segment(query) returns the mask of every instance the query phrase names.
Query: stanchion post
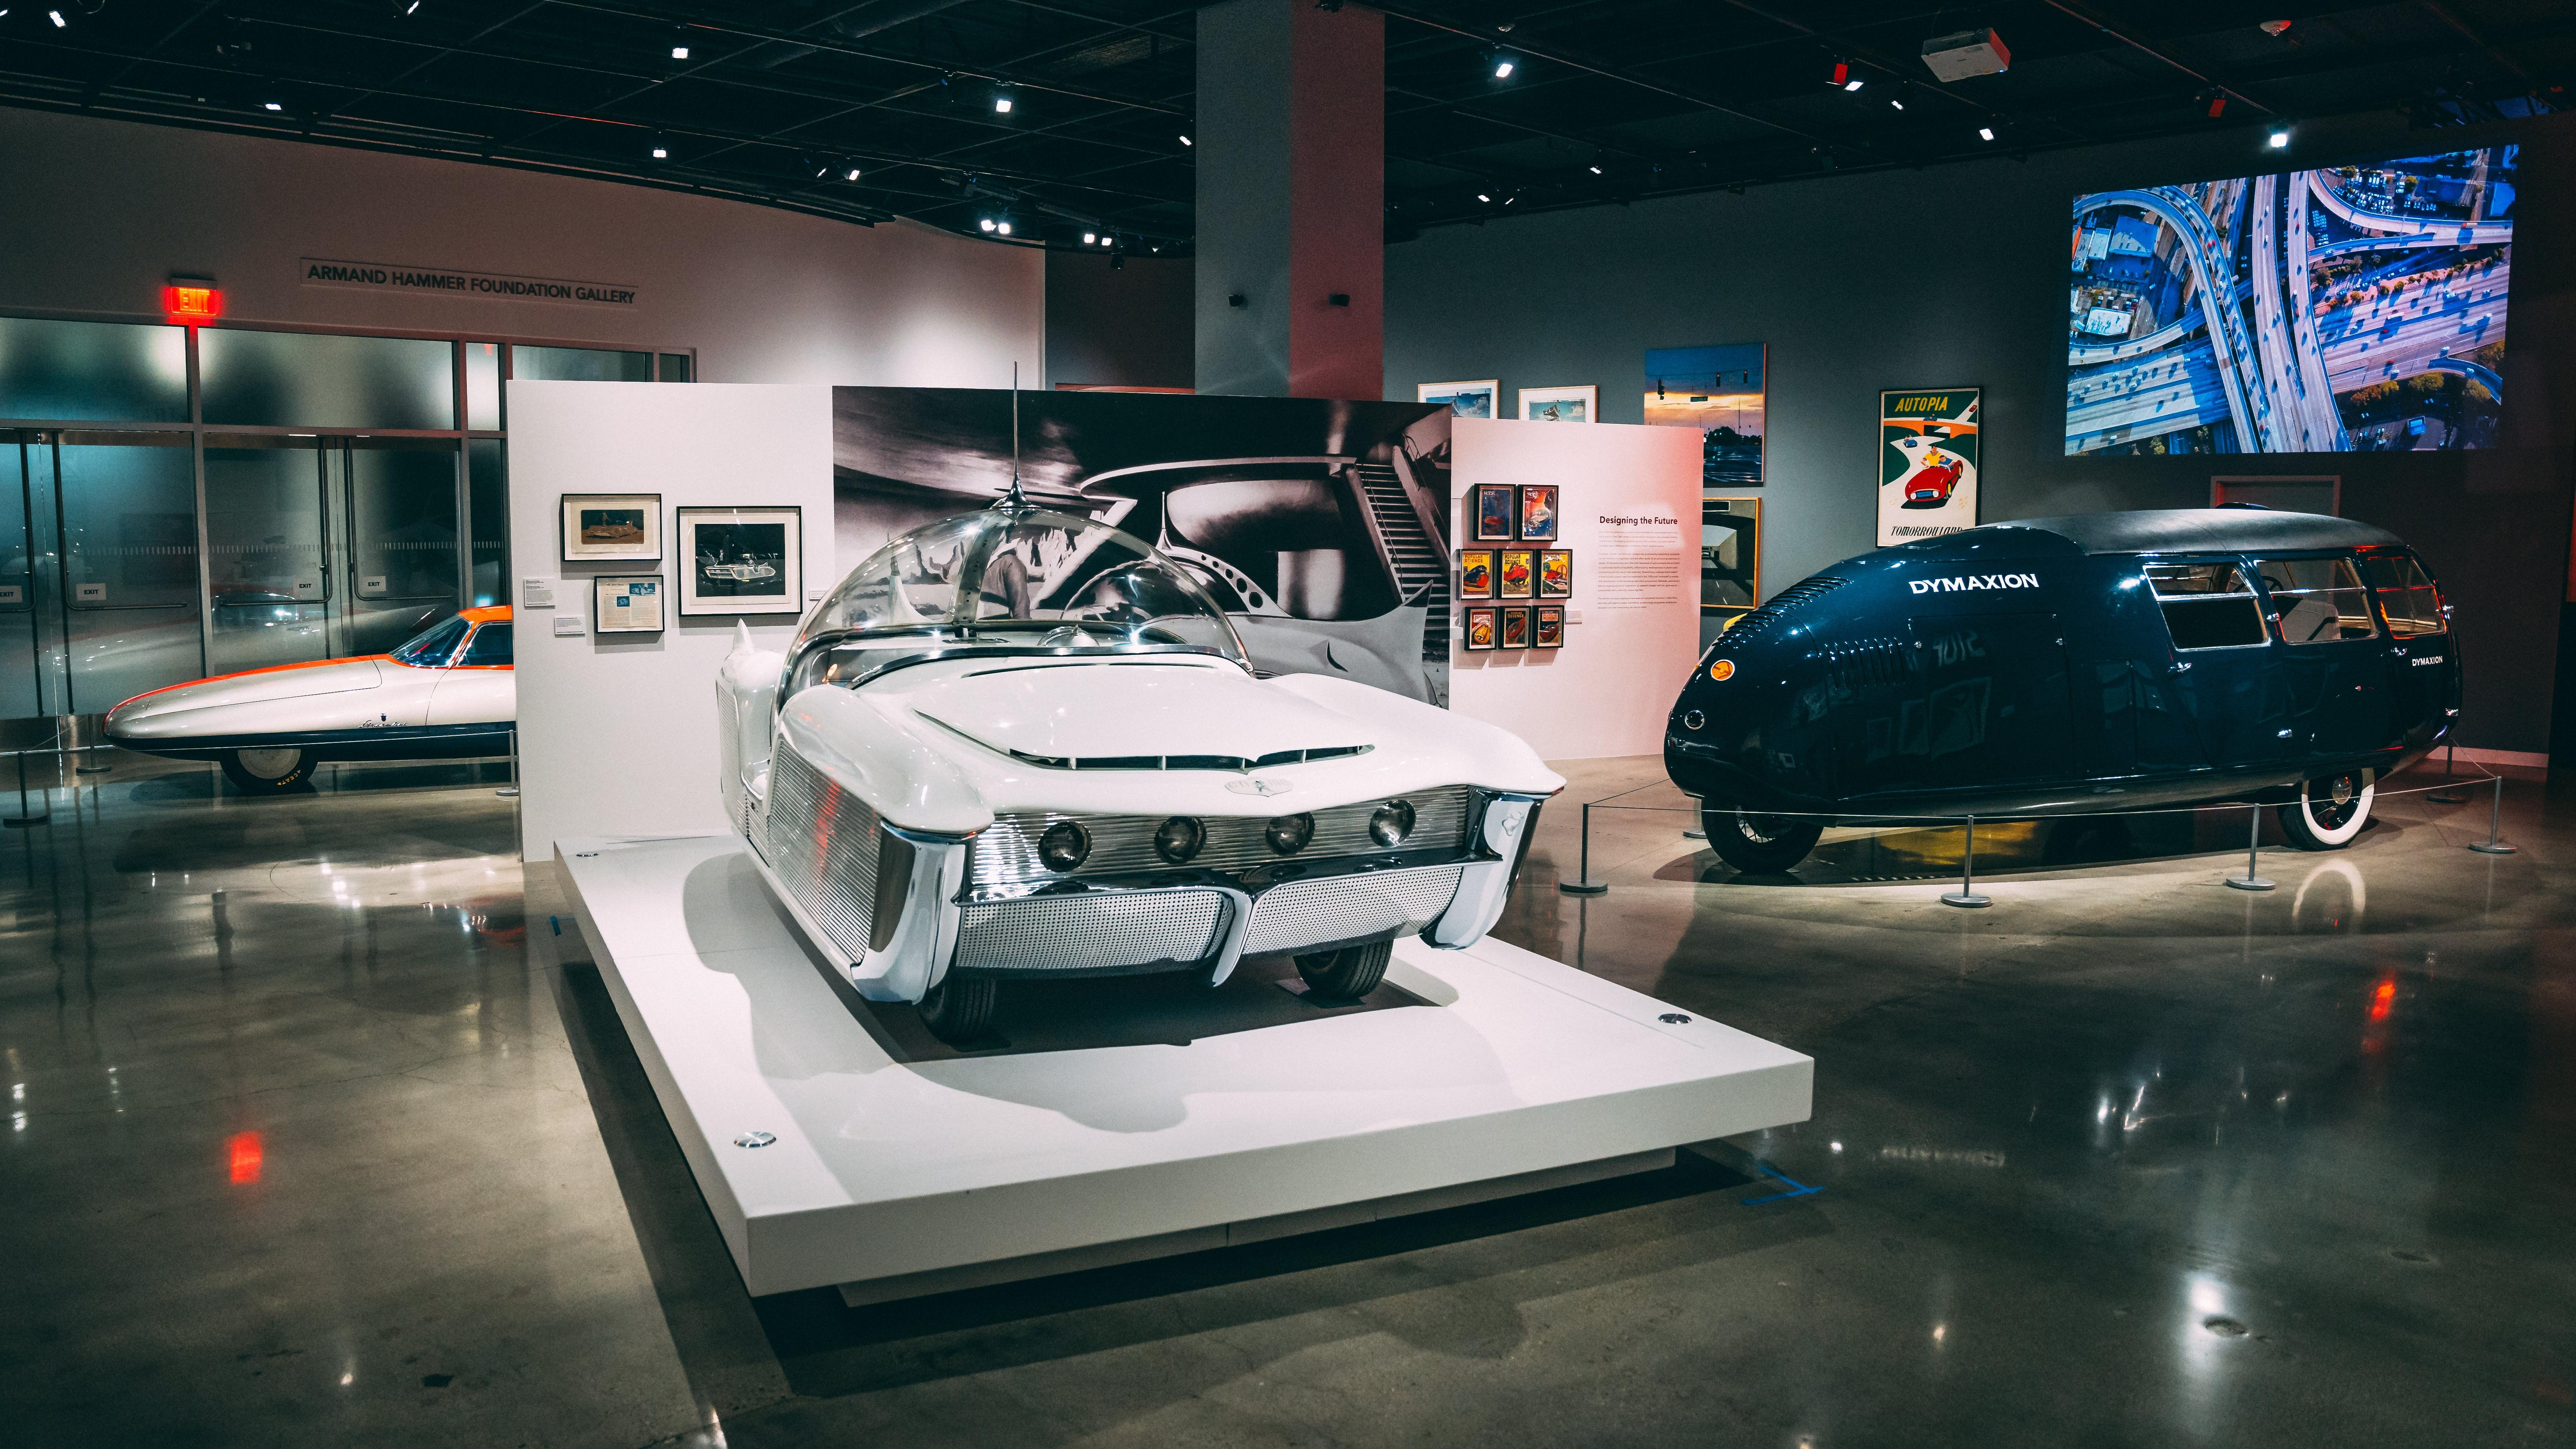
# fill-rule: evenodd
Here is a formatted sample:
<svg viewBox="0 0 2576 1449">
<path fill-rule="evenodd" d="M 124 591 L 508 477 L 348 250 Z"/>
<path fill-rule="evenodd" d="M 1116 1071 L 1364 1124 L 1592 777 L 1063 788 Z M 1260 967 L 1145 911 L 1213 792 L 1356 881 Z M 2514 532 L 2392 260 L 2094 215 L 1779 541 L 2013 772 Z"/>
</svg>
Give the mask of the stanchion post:
<svg viewBox="0 0 2576 1449">
<path fill-rule="evenodd" d="M 16 751 L 19 805 L 18 814 L 0 823 L 9 828 L 24 828 L 48 824 L 50 816 L 50 794 L 46 796 L 47 804 L 45 812 L 40 814 L 30 812 L 27 801 L 26 750 Z"/>
<path fill-rule="evenodd" d="M 2478 853 L 2493 855 L 2515 854 L 2517 848 L 2500 840 L 2501 797 L 2504 778 L 2501 774 L 2494 776 L 2495 786 L 2491 811 L 2490 838 L 2485 842 L 2472 844 L 2467 848 Z"/>
<path fill-rule="evenodd" d="M 1965 829 L 1961 883 L 1958 891 L 1943 893 L 1939 898 L 1942 903 L 1955 907 L 1968 908 L 1982 908 L 1991 905 L 1990 898 L 1973 891 L 1974 815 L 1965 816 Z"/>
<path fill-rule="evenodd" d="M 1589 871 L 1589 843 L 1591 802 L 1582 806 L 1581 837 L 1579 858 L 1580 866 L 1578 878 L 1572 881 L 1560 881 L 1557 886 L 1561 893 L 1577 895 L 1598 895 L 1606 892 L 1607 884 L 1593 879 Z"/>
<path fill-rule="evenodd" d="M 2227 877 L 2224 883 L 2231 888 L 2247 891 L 2269 891 L 2275 888 L 2275 883 L 2256 874 L 2259 846 L 2260 824 L 2263 807 L 2258 803 L 2249 803 L 2249 838 L 2247 866 L 2244 877 Z"/>
<path fill-rule="evenodd" d="M 496 796 L 508 798 L 520 796 L 520 788 L 516 778 L 517 757 L 516 734 L 514 726 L 509 732 L 508 784 L 496 791 Z"/>
<path fill-rule="evenodd" d="M 2456 737 L 2446 741 L 2446 758 L 2443 788 L 2428 793 L 2425 797 L 2428 803 L 2451 804 L 2466 803 L 2467 794 L 2455 786 L 2455 769 Z"/>
</svg>

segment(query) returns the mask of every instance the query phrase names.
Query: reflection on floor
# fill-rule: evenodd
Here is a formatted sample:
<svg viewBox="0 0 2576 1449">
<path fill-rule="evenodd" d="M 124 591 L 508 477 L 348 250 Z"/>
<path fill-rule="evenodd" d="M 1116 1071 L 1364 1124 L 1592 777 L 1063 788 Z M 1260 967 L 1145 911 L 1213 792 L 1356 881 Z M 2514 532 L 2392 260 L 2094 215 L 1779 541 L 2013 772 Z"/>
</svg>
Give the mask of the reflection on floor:
<svg viewBox="0 0 2576 1449">
<path fill-rule="evenodd" d="M 0 833 L 0 1051 L 11 1112 L 0 1167 L 10 1244 L 0 1266 L 0 1406 L 13 1442 L 40 1444 L 1570 1443 L 2550 1443 L 2576 1434 L 2576 970 L 2569 870 L 2576 800 L 2517 780 L 2504 801 L 2512 857 L 2471 855 L 2488 809 L 2395 798 L 2352 850 L 2312 856 L 2265 844 L 2266 896 L 2224 889 L 2245 858 L 2241 809 L 2099 827 L 1980 825 L 1981 913 L 1935 903 L 1959 863 L 1957 830 L 1837 831 L 1792 875 L 1740 879 L 1679 831 L 1689 821 L 1651 761 L 1580 762 L 1544 823 L 1506 937 L 1817 1056 L 1817 1118 L 1672 1172 L 1303 1239 L 852 1313 L 826 1293 L 746 1300 L 544 869 L 521 873 L 499 766 L 336 767 L 309 794 L 243 800 L 205 767 L 112 756 L 108 773 L 55 779 L 50 823 Z M 1577 802 L 1643 788 L 1593 819 L 1593 899 L 1554 891 L 1577 857 Z M 1032 995 L 1016 1029 L 1029 1042 L 1068 1031 L 1066 1014 Z"/>
</svg>

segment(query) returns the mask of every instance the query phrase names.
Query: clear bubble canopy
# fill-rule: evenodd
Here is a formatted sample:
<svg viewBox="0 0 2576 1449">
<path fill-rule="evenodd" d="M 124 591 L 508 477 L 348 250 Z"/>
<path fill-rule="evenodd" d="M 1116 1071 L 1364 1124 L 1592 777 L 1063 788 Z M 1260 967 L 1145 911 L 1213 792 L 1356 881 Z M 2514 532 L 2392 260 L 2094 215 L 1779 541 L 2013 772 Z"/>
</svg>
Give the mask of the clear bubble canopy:
<svg viewBox="0 0 2576 1449">
<path fill-rule="evenodd" d="M 978 651 L 1024 654 L 1209 653 L 1251 667 L 1243 646 L 1219 604 L 1182 565 L 1141 540 L 1088 517 L 1008 503 L 934 522 L 896 537 L 858 565 L 805 617 L 789 657 L 783 697 L 813 684 L 852 683 L 906 657 Z"/>
</svg>

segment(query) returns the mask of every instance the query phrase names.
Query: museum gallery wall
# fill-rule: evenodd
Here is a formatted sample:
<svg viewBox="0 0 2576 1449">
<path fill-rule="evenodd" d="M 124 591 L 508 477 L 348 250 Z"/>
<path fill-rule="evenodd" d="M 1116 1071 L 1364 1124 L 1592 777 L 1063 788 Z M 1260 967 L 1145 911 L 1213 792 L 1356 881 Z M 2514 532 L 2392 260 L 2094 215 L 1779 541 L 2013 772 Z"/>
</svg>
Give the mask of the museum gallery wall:
<svg viewBox="0 0 2576 1449">
<path fill-rule="evenodd" d="M 2464 131 L 2438 145 L 2383 117 L 2300 123 L 2286 159 L 2257 128 L 1971 164 L 1946 172 L 1937 226 L 1896 227 L 1924 206 L 1923 176 L 1892 171 L 1435 230 L 1387 249 L 1388 390 L 1408 396 L 1423 379 L 1490 378 L 1500 390 L 1631 372 L 1644 349 L 1708 339 L 1763 338 L 1766 392 L 1760 488 L 1722 491 L 1760 499 L 1760 589 L 1768 596 L 1882 541 L 1876 495 L 1889 484 L 1888 396 L 1976 390 L 1975 521 L 2212 504 L 2216 476 L 2334 475 L 2344 515 L 2387 529 L 2420 550 L 2463 621 L 2463 648 L 2484 657 L 2556 657 L 2570 534 L 2568 425 L 2576 400 L 2576 333 L 2535 323 L 2576 289 L 2576 251 L 2556 245 L 2567 219 L 2537 201 L 2576 186 L 2576 120 L 2555 117 Z M 2071 368 L 2070 279 L 2084 284 L 2088 226 L 2113 256 L 2125 196 L 2173 194 L 2251 193 L 2269 175 L 2275 201 L 2305 195 L 2308 225 L 2271 236 L 2276 251 L 2306 242 L 2321 363 L 2367 355 L 2386 377 L 2329 376 L 2305 448 L 2340 428 L 2347 450 L 2286 457 L 2184 451 L 2203 424 L 2163 431 L 2163 446 L 2078 446 L 2096 361 Z M 2547 669 L 2472 672 L 2463 714 L 2462 747 L 2529 763 L 2549 746 L 2553 680 Z M 2160 365 L 2204 369 L 2208 337 L 2177 317 L 2184 277 L 2148 332 L 2111 341 L 2172 351 Z M 1586 286 L 1557 293 L 1523 284 L 1564 255 L 1585 257 Z M 1643 394 L 1604 387 L 1604 422 L 1644 422 Z M 2511 353 L 2497 357 L 2508 289 L 2523 330 Z M 1689 268 L 1672 265 L 1673 235 L 1704 239 Z M 1492 298 L 1513 297 L 1514 326 L 1491 326 Z M 2428 307 L 2457 338 L 2424 340 Z M 2304 375 L 2304 344 L 2273 362 Z"/>
<path fill-rule="evenodd" d="M 1550 423 L 1460 418 L 1454 421 L 1457 466 L 1452 472 L 1462 571 L 1492 557 L 1488 588 L 1462 573 L 1461 648 L 1453 656 L 1452 708 L 1513 731 L 1551 761 L 1658 753 L 1671 696 L 1698 652 L 1700 437 L 1684 430 L 1626 425 L 1571 427 Z M 1551 516 L 1533 518 L 1532 499 L 1541 500 Z M 1490 646 L 1473 637 L 1480 626 L 1492 629 Z M 1493 513 L 1507 495 L 1513 506 L 1500 518 Z"/>
</svg>

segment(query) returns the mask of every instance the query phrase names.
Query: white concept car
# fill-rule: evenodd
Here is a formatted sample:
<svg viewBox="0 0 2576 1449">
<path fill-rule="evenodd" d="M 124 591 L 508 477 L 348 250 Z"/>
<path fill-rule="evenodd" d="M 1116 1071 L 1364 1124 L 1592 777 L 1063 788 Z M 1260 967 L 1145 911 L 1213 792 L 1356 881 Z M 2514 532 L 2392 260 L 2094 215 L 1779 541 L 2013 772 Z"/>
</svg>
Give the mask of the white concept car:
<svg viewBox="0 0 2576 1449">
<path fill-rule="evenodd" d="M 142 694 L 115 706 L 105 717 L 104 734 L 118 748 L 178 758 L 216 760 L 236 786 L 250 793 L 277 793 L 305 781 L 320 761 L 461 758 L 507 753 L 516 713 L 510 607 L 470 608 L 429 628 L 389 654 L 274 666 L 207 678 Z"/>
<path fill-rule="evenodd" d="M 1476 942 L 1500 916 L 1541 803 L 1564 785 L 1515 735 L 1379 689 L 1313 674 L 1257 679 L 1225 612 L 1186 570 L 1142 541 L 1097 522 L 1009 502 L 903 534 L 869 558 L 807 615 L 787 656 L 756 650 L 744 629 L 717 682 L 727 816 L 811 943 L 868 999 L 918 1003 L 932 1032 L 955 1043 L 985 1032 L 1001 981 L 1187 971 L 1218 985 L 1246 955 L 1286 952 L 1319 995 L 1354 998 L 1377 986 L 1400 935 L 1455 949 Z"/>
</svg>

